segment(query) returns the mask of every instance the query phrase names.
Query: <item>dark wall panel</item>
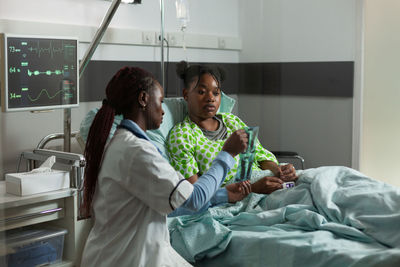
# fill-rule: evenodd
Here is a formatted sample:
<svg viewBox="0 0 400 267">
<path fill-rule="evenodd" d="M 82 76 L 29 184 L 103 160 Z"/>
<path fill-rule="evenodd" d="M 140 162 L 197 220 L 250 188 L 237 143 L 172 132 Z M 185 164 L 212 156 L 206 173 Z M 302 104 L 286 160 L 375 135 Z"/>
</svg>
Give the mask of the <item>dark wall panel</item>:
<svg viewBox="0 0 400 267">
<path fill-rule="evenodd" d="M 353 88 L 354 66 L 354 62 L 301 62 L 297 63 L 243 63 L 239 64 L 239 79 L 240 81 L 239 94 L 259 94 L 282 95 L 309 96 L 324 96 L 347 97 L 353 97 Z"/>
<path fill-rule="evenodd" d="M 280 95 L 342 97 L 353 97 L 354 62 L 290 62 L 288 63 L 212 63 L 221 67 L 226 71 L 227 77 L 222 86 L 224 91 L 229 94 L 245 94 Z M 143 68 L 154 74 L 157 79 L 161 82 L 160 62 L 103 61 L 91 61 L 88 65 L 83 75 L 80 80 L 80 102 L 95 101 L 101 101 L 105 96 L 105 89 L 108 82 L 119 69 L 125 66 L 135 66 Z M 177 62 L 165 63 L 166 77 L 166 87 L 164 87 L 167 97 L 182 96 L 182 84 L 175 72 Z M 209 63 L 201 63 L 207 65 Z"/>
</svg>

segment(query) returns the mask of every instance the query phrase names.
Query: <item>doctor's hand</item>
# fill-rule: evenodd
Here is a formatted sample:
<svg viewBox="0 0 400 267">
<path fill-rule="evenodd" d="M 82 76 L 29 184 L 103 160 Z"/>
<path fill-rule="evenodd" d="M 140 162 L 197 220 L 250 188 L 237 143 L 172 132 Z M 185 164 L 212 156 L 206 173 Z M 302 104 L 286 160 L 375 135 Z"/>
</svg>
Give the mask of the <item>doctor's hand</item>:
<svg viewBox="0 0 400 267">
<path fill-rule="evenodd" d="M 295 181 L 298 177 L 296 173 L 296 171 L 293 165 L 291 164 L 286 164 L 284 165 L 280 165 L 279 167 L 280 171 L 280 175 L 279 176 L 283 181 L 287 182 L 291 181 Z"/>
<path fill-rule="evenodd" d="M 234 157 L 238 154 L 243 152 L 247 149 L 248 143 L 248 135 L 243 128 L 232 133 L 229 137 L 225 142 L 223 146 L 222 150 L 227 152 L 233 157 Z"/>
<path fill-rule="evenodd" d="M 242 181 L 244 182 L 233 183 L 225 186 L 226 189 L 228 193 L 228 199 L 229 203 L 234 203 L 241 200 L 246 197 L 250 192 L 251 194 L 251 185 L 249 181 Z"/>
<path fill-rule="evenodd" d="M 264 177 L 259 180 L 251 185 L 252 192 L 253 192 L 261 194 L 269 194 L 277 190 L 282 188 L 282 185 L 283 181 L 279 178 L 271 176 L 267 176 L 269 177 Z"/>
</svg>

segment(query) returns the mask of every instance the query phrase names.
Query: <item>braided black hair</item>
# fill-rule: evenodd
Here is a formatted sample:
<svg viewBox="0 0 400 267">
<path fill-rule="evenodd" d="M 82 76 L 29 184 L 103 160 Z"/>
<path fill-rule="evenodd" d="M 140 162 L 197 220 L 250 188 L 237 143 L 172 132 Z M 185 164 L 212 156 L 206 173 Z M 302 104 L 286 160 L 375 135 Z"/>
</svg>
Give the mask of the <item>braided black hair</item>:
<svg viewBox="0 0 400 267">
<path fill-rule="evenodd" d="M 107 99 L 103 100 L 102 106 L 95 116 L 89 131 L 84 154 L 87 163 L 85 169 L 84 192 L 84 200 L 82 205 L 84 217 L 88 218 L 91 214 L 92 202 L 97 184 L 98 175 L 100 170 L 101 160 L 103 156 L 106 142 L 110 132 L 115 116 L 120 114 L 125 115 L 129 113 L 134 105 L 138 105 L 137 100 L 138 94 L 142 91 L 150 92 L 154 86 L 156 81 L 152 74 L 142 69 L 134 67 L 124 67 L 115 74 L 106 87 L 106 93 Z"/>
</svg>

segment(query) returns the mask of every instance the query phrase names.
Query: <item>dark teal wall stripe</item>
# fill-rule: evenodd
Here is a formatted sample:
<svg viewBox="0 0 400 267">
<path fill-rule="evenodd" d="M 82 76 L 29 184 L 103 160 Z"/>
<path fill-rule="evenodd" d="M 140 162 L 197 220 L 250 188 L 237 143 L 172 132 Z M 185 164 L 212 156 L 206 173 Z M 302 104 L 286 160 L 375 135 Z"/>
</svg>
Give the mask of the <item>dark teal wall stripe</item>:
<svg viewBox="0 0 400 267">
<path fill-rule="evenodd" d="M 239 80 L 240 84 L 239 91 L 240 94 L 258 94 L 281 95 L 310 96 L 324 96 L 347 97 L 353 97 L 354 62 L 297 62 L 295 63 L 243 63 L 239 64 Z"/>
<path fill-rule="evenodd" d="M 344 62 L 300 62 L 278 63 L 212 63 L 218 65 L 225 69 L 227 73 L 227 78 L 223 85 L 223 90 L 229 94 L 249 94 L 272 95 L 314 96 L 337 97 L 353 97 L 354 62 L 348 61 Z M 160 69 L 160 62 L 155 62 L 104 61 L 91 61 L 88 66 L 80 81 L 80 102 L 98 101 L 103 100 L 105 88 L 108 82 L 117 71 L 124 66 L 135 66 L 144 68 L 154 74 L 159 81 L 161 80 Z M 166 63 L 166 70 L 169 74 L 166 76 L 167 92 L 167 96 L 180 96 L 182 89 L 181 83 L 175 72 L 176 62 Z"/>
</svg>

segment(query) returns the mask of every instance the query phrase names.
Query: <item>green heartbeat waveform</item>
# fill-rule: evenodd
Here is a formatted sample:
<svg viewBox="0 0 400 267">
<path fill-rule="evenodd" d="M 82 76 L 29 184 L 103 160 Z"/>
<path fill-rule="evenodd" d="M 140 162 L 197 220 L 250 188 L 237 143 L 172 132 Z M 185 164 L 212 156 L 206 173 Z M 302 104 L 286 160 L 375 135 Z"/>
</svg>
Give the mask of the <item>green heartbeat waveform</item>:
<svg viewBox="0 0 400 267">
<path fill-rule="evenodd" d="M 27 72 L 29 77 L 30 76 L 34 75 L 36 76 L 42 74 L 48 75 L 49 76 L 53 74 L 58 75 L 64 74 L 64 70 L 56 70 L 52 71 L 48 70 L 43 72 L 37 70 L 33 71 L 32 71 L 28 69 Z"/>
<path fill-rule="evenodd" d="M 31 102 L 35 102 L 36 101 L 40 98 L 42 94 L 46 94 L 49 99 L 52 99 L 62 92 L 65 91 L 74 90 L 76 89 L 63 89 L 58 91 L 52 96 L 50 96 L 50 95 L 46 89 L 42 89 L 38 96 L 36 98 L 32 98 L 28 93 L 28 97 Z M 66 94 L 65 98 L 72 98 L 73 96 L 73 94 L 71 93 L 64 93 Z"/>
<path fill-rule="evenodd" d="M 63 53 L 64 49 L 63 46 L 64 46 L 62 42 L 61 48 L 57 48 L 53 46 L 53 42 L 51 40 L 50 42 L 50 46 L 47 48 L 41 48 L 39 44 L 39 41 L 37 41 L 37 47 L 30 47 L 27 49 L 31 52 L 35 52 L 38 56 L 39 57 L 41 57 L 41 54 L 44 53 L 49 53 L 51 58 L 53 58 L 55 53 Z"/>
</svg>

